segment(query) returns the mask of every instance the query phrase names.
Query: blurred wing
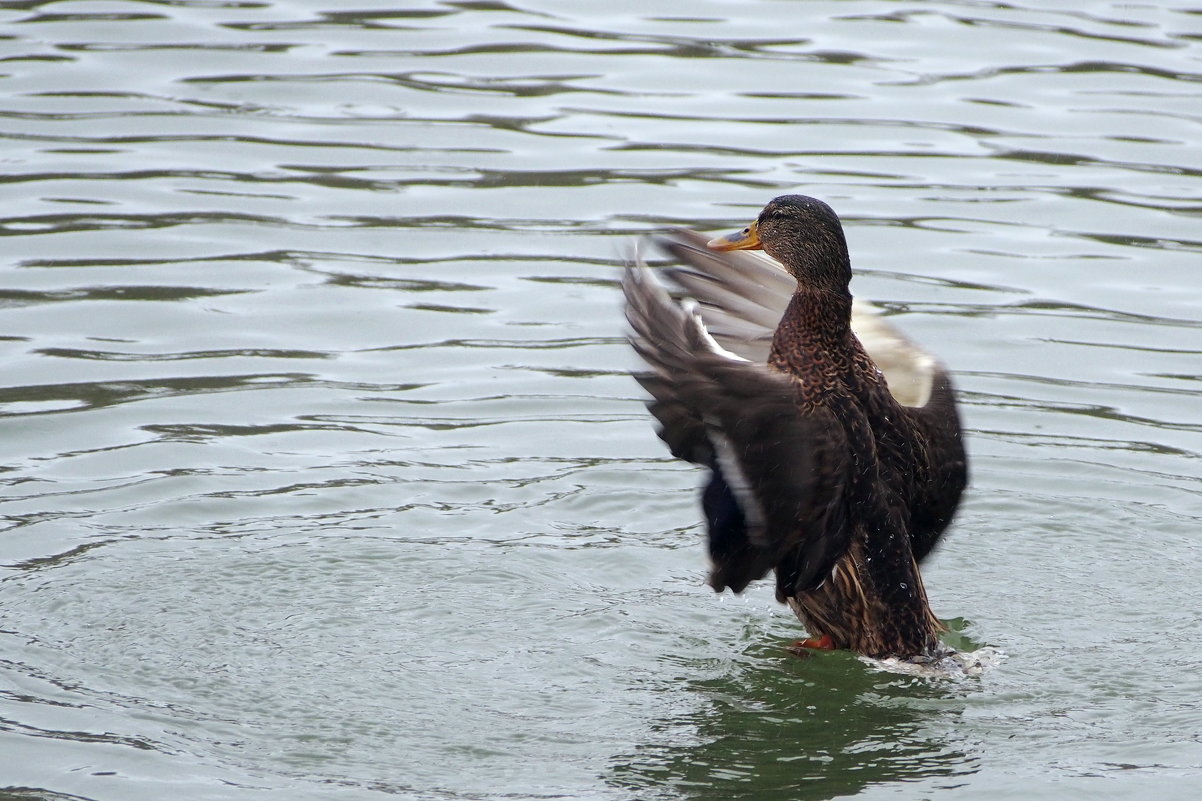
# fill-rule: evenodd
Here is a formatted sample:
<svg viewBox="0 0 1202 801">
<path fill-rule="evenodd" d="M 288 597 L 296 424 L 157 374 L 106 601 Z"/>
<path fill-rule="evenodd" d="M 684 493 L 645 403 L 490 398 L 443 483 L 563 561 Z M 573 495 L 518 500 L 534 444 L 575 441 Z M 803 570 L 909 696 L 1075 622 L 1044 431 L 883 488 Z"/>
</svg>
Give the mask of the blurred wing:
<svg viewBox="0 0 1202 801">
<path fill-rule="evenodd" d="M 707 238 L 694 232 L 680 230 L 655 239 L 656 244 L 688 267 L 669 267 L 663 272 L 674 288 L 696 299 L 700 306 L 699 310 L 707 330 L 722 347 L 750 361 L 762 364 L 766 363 L 775 330 L 793 293 L 796 283 L 777 263 L 761 253 L 747 251 L 715 252 L 706 247 Z"/>
<path fill-rule="evenodd" d="M 891 395 L 911 421 L 924 444 L 921 469 L 912 470 L 926 476 L 924 483 L 916 487 L 909 507 L 912 544 L 917 559 L 921 559 L 933 549 L 954 514 L 968 477 L 954 390 L 948 373 L 937 358 L 904 335 L 869 302 L 853 301 L 852 327 L 871 358 L 884 375 Z M 750 251 L 720 253 L 707 249 L 705 236 L 689 231 L 681 230 L 656 238 L 656 243 L 686 266 L 666 268 L 664 273 L 675 290 L 698 299 L 698 311 L 706 328 L 722 348 L 758 364 L 766 363 L 774 332 L 793 292 L 796 282 L 774 260 L 762 253 Z"/>
<path fill-rule="evenodd" d="M 967 464 L 953 383 L 945 367 L 934 355 L 917 345 L 870 306 L 852 319 L 857 335 L 873 360 L 885 375 L 890 392 L 913 431 L 912 463 L 901 466 L 902 472 L 912 477 L 908 506 L 911 547 L 916 559 L 922 561 L 935 547 L 953 517 L 968 479 Z"/>
<path fill-rule="evenodd" d="M 912 548 L 916 559 L 921 561 L 933 550 L 952 519 L 968 481 L 968 470 L 954 388 L 945 370 L 940 365 L 934 372 L 928 400 L 923 406 L 902 408 L 922 437 L 927 465 L 927 481 L 915 487 L 910 506 L 910 532 Z"/>
<path fill-rule="evenodd" d="M 713 571 L 710 582 L 718 591 L 727 586 L 738 591 L 788 557 L 792 568 L 789 580 L 798 590 L 815 586 L 826 578 L 836 559 L 846 551 L 850 538 L 844 499 L 850 469 L 844 432 L 830 413 L 803 415 L 796 405 L 796 386 L 789 378 L 726 350 L 707 331 L 698 312 L 674 301 L 644 267 L 627 268 L 623 281 L 632 345 L 652 370 L 638 378 L 655 399 L 648 405 L 663 427 L 661 436 L 678 455 L 711 467 L 718 486 L 713 504 L 706 497 Z M 718 522 L 709 510 L 721 508 L 722 497 L 730 499 L 738 508 Z"/>
<path fill-rule="evenodd" d="M 668 268 L 664 272 L 674 289 L 697 299 L 701 316 L 708 331 L 722 347 L 753 362 L 766 363 L 775 330 L 794 291 L 796 282 L 779 264 L 763 253 L 751 251 L 714 252 L 706 247 L 706 238 L 694 232 L 679 230 L 655 239 L 657 245 L 688 266 Z M 923 406 L 927 401 L 940 366 L 938 360 L 889 323 L 872 304 L 857 299 L 853 302 L 852 327 L 873 360 L 885 375 L 891 394 L 903 406 Z"/>
</svg>

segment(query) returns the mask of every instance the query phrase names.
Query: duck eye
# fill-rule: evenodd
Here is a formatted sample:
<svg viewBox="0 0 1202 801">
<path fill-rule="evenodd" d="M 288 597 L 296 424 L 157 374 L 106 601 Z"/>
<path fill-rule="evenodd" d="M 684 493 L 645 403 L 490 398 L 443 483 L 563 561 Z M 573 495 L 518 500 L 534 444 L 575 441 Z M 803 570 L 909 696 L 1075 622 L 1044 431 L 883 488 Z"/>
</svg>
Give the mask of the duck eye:
<svg viewBox="0 0 1202 801">
<path fill-rule="evenodd" d="M 749 234 L 750 232 L 750 227 L 747 227 L 743 229 L 742 233 L 745 234 Z"/>
</svg>

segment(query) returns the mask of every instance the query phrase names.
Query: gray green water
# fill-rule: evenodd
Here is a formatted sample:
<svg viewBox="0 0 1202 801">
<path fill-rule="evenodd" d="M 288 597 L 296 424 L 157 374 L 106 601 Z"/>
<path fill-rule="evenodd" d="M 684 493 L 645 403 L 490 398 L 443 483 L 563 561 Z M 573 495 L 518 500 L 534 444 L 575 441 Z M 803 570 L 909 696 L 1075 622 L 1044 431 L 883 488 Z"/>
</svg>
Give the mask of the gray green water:
<svg viewBox="0 0 1202 801">
<path fill-rule="evenodd" d="M 1202 544 L 1202 12 L 1166 2 L 603 2 L 76 2 L 0 4 L 0 371 L 0 799 L 463 799 L 1194 798 L 1202 784 L 1202 624 L 1196 579 Z M 925 574 L 933 605 L 969 646 L 990 645 L 1005 657 L 981 678 L 934 681 L 882 672 L 844 653 L 799 660 L 783 652 L 800 628 L 763 586 L 739 598 L 708 591 L 693 488 L 700 476 L 666 456 L 641 405 L 619 311 L 615 269 L 635 236 L 674 226 L 723 231 L 786 190 L 820 195 L 843 214 L 858 275 L 853 287 L 946 360 L 962 387 L 974 482 L 957 523 Z"/>
</svg>

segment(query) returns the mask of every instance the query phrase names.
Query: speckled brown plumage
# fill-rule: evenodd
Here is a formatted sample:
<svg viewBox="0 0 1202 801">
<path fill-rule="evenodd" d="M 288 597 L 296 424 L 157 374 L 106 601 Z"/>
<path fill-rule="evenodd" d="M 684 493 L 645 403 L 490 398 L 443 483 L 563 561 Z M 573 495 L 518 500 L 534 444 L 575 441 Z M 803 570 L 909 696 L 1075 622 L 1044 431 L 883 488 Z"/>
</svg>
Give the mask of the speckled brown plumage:
<svg viewBox="0 0 1202 801">
<path fill-rule="evenodd" d="M 718 346 L 703 324 L 707 313 L 739 334 L 724 335 L 724 343 L 735 347 L 754 337 L 735 318 L 762 320 L 765 315 L 743 301 L 765 294 L 729 269 L 736 262 L 703 253 L 687 236 L 668 243 L 668 248 L 696 269 L 668 274 L 675 282 L 703 300 L 701 313 L 684 309 L 639 271 L 628 271 L 625 285 L 634 346 L 652 369 L 638 378 L 654 397 L 650 406 L 673 453 L 712 470 L 703 498 L 713 566 L 711 585 L 736 591 L 770 571 L 775 571 L 778 599 L 790 605 L 814 637 L 869 656 L 926 657 L 939 653 L 939 622 L 930 610 L 917 563 L 931 551 L 954 514 L 967 474 L 952 386 L 946 372 L 931 359 L 930 384 L 922 406 L 903 406 L 893 397 L 886 379 L 852 329 L 851 269 L 841 223 L 825 203 L 803 196 L 784 196 L 771 202 L 748 229 L 709 244 L 720 251 L 761 248 L 780 263 L 796 283 L 773 334 L 765 365 L 744 361 Z"/>
</svg>

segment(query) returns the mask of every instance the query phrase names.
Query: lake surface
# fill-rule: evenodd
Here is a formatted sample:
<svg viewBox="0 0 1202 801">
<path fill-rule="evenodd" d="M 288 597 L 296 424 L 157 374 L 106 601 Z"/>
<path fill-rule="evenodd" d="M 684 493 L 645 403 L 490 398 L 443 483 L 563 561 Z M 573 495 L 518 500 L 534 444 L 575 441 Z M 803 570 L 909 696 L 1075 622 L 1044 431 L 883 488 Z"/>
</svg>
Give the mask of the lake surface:
<svg viewBox="0 0 1202 801">
<path fill-rule="evenodd" d="M 791 2 L 779 1 L 268 2 L 82 0 L 4 3 L 0 11 L 0 231 L 4 245 L 0 289 L 0 798 L 104 801 L 372 799 L 1182 799 L 1202 787 L 1202 401 L 1202 13 L 1170 3 Z M 654 436 L 624 339 L 616 270 L 638 236 L 678 226 L 721 232 L 746 223 L 770 197 L 796 190 L 824 198 L 843 215 L 857 273 L 852 289 L 945 359 L 961 386 L 974 481 L 954 527 L 926 569 L 926 586 L 956 645 L 1000 655 L 980 678 L 934 679 L 896 674 L 842 652 L 798 659 L 784 649 L 802 630 L 764 585 L 737 597 L 707 589 L 694 469 L 672 460 Z"/>
</svg>

